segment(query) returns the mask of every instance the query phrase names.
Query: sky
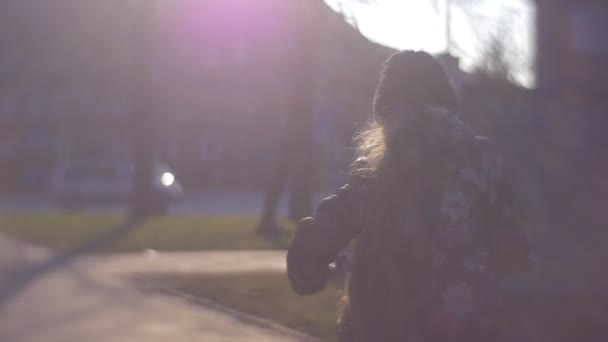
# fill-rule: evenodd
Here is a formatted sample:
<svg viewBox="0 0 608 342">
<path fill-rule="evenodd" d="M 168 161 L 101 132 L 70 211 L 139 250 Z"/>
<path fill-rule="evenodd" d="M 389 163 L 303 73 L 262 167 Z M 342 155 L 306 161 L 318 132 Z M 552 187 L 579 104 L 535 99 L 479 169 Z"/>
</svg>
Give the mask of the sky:
<svg viewBox="0 0 608 342">
<path fill-rule="evenodd" d="M 530 0 L 452 0 L 451 10 L 452 54 L 460 56 L 464 70 L 473 70 L 483 53 L 487 39 L 494 35 L 500 34 L 510 47 L 509 59 L 513 62 L 516 79 L 525 86 L 533 85 L 533 78 L 531 70 L 533 62 L 534 8 Z M 437 7 L 433 6 L 433 0 L 377 0 L 372 5 L 359 5 L 356 0 L 325 0 L 332 8 L 342 11 L 353 19 L 363 34 L 370 39 L 393 48 L 423 50 L 433 53 L 446 52 L 446 32 L 445 0 L 437 1 Z"/>
</svg>

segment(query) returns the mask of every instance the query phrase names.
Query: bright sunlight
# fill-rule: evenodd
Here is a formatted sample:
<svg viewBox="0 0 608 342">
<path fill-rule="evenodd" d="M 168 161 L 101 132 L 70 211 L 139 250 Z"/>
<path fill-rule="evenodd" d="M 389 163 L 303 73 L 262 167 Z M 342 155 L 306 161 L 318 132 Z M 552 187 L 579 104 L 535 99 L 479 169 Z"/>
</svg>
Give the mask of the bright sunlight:
<svg viewBox="0 0 608 342">
<path fill-rule="evenodd" d="M 473 69 L 485 47 L 486 40 L 495 34 L 506 35 L 514 48 L 510 57 L 519 67 L 516 77 L 523 85 L 532 86 L 533 78 L 531 69 L 533 54 L 533 23 L 534 9 L 528 0 L 518 0 L 506 2 L 479 0 L 462 5 L 454 0 L 451 6 L 451 52 L 461 58 L 465 69 Z M 344 12 L 352 23 L 356 24 L 364 35 L 377 42 L 399 49 L 424 50 L 433 53 L 445 52 L 447 46 L 446 35 L 445 1 L 413 1 L 391 0 L 360 5 L 356 0 L 324 0 L 336 10 Z"/>
</svg>

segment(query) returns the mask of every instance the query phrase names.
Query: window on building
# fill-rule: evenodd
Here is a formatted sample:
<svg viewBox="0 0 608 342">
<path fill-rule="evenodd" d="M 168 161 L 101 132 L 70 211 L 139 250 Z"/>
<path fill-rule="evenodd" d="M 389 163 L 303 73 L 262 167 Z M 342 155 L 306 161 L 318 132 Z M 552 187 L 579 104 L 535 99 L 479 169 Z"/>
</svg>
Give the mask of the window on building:
<svg viewBox="0 0 608 342">
<path fill-rule="evenodd" d="M 174 131 L 166 134 L 162 140 L 161 145 L 161 149 L 162 157 L 163 161 L 173 162 L 177 160 L 179 155 L 178 156 L 177 135 Z"/>
<path fill-rule="evenodd" d="M 16 67 L 18 59 L 18 57 L 9 55 L 8 55 L 5 50 L 3 57 L 0 57 L 0 77 L 10 77 L 8 76 L 15 72 Z"/>
<path fill-rule="evenodd" d="M 8 158 L 12 157 L 16 155 L 17 143 L 17 141 L 15 137 L 6 137 L 0 140 L 0 157 L 4 158 Z"/>
<path fill-rule="evenodd" d="M 42 152 L 44 151 L 49 152 L 52 148 L 52 141 L 51 136 L 49 130 L 44 127 L 37 127 L 30 127 L 26 132 L 24 138 L 24 144 L 27 149 L 34 151 L 38 151 Z"/>
<path fill-rule="evenodd" d="M 605 38 L 608 33 L 608 5 L 601 2 L 595 4 L 585 5 L 581 6 L 575 10 L 571 18 L 572 36 L 573 47 L 577 52 L 585 54 L 593 54 L 608 55 L 608 39 Z"/>
<path fill-rule="evenodd" d="M 221 144 L 216 140 L 203 136 L 200 139 L 200 156 L 202 161 L 209 162 L 213 162 L 217 161 L 221 159 L 223 155 L 223 150 Z"/>
<path fill-rule="evenodd" d="M 28 113 L 30 117 L 41 117 L 45 115 L 45 107 L 44 109 L 45 100 L 49 98 L 42 90 L 37 92 L 32 92 L 28 100 L 27 109 L 28 107 Z"/>
<path fill-rule="evenodd" d="M 6 96 L 0 96 L 0 119 L 5 118 L 11 118 L 15 117 L 16 107 L 14 100 L 9 96 L 4 95 Z"/>
<path fill-rule="evenodd" d="M 128 113 L 128 101 L 127 97 L 123 94 L 117 96 L 111 97 L 109 103 L 107 104 L 109 113 L 112 117 L 116 118 L 120 118 L 124 116 Z"/>
</svg>

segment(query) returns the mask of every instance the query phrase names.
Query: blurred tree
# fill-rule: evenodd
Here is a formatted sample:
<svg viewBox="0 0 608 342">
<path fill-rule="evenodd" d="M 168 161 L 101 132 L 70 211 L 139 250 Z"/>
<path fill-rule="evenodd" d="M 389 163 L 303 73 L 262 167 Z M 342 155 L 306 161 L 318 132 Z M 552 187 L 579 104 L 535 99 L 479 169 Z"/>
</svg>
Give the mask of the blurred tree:
<svg viewBox="0 0 608 342">
<path fill-rule="evenodd" d="M 507 29 L 508 26 L 502 25 L 496 32 L 490 33 L 489 37 L 486 39 L 485 48 L 480 57 L 476 71 L 477 72 L 499 82 L 510 83 L 516 84 L 517 82 L 515 75 L 519 71 L 517 67 L 514 59 L 518 53 L 508 42 L 511 41 L 510 36 L 511 32 Z"/>
<path fill-rule="evenodd" d="M 281 195 L 289 178 L 288 169 L 289 149 L 286 137 L 286 133 L 283 142 L 279 147 L 279 155 L 270 185 L 268 189 L 265 197 L 262 215 L 257 229 L 260 234 L 267 236 L 276 236 L 279 232 L 278 225 L 276 221 L 277 213 L 277 209 Z"/>
<path fill-rule="evenodd" d="M 133 47 L 134 95 L 134 102 L 131 114 L 131 120 L 132 140 L 134 147 L 135 177 L 135 190 L 132 200 L 131 215 L 136 218 L 146 217 L 155 214 L 158 209 L 158 202 L 153 187 L 155 162 L 156 110 L 152 102 L 155 98 L 151 69 L 151 63 L 153 36 L 152 21 L 154 17 L 155 1 L 148 1 L 142 6 L 143 2 L 132 2 L 131 15 L 133 31 Z"/>
<path fill-rule="evenodd" d="M 276 212 L 280 196 L 286 185 L 289 184 L 289 210 L 288 215 L 293 221 L 312 215 L 313 181 L 316 169 L 314 159 L 314 141 L 313 137 L 314 121 L 314 99 L 317 51 L 315 46 L 320 38 L 318 29 L 321 13 L 321 0 L 313 1 L 298 1 L 296 7 L 297 14 L 292 17 L 296 19 L 293 24 L 295 34 L 287 44 L 289 49 L 290 71 L 289 84 L 290 90 L 287 121 L 284 128 L 284 135 L 274 175 L 266 195 L 262 215 L 258 228 L 258 232 L 265 235 L 273 235 L 278 233 L 276 221 Z"/>
<path fill-rule="evenodd" d="M 290 184 L 289 211 L 288 215 L 293 221 L 312 215 L 312 207 L 313 181 L 316 171 L 314 159 L 314 141 L 313 137 L 315 100 L 314 95 L 318 71 L 316 58 L 317 54 L 317 48 L 320 37 L 318 28 L 320 24 L 322 12 L 320 7 L 323 5 L 321 0 L 315 0 L 297 3 L 301 6 L 297 9 L 301 14 L 297 23 L 298 31 L 297 42 L 293 51 L 295 58 L 292 60 L 294 64 L 292 110 L 287 128 L 288 136 L 291 140 L 289 157 L 290 161 L 289 166 L 292 177 Z"/>
<path fill-rule="evenodd" d="M 444 17 L 445 41 L 445 53 L 453 53 L 455 49 L 459 52 L 463 52 L 452 38 L 453 28 L 453 24 L 452 15 L 454 8 L 458 9 L 472 22 L 474 22 L 477 27 L 482 26 L 487 26 L 488 22 L 486 17 L 476 11 L 480 4 L 490 0 L 408 0 L 410 1 L 427 2 L 432 6 L 437 13 L 442 13 Z M 387 2 L 387 0 L 337 0 L 340 8 L 343 8 L 353 4 L 353 3 L 371 6 L 376 6 Z"/>
</svg>

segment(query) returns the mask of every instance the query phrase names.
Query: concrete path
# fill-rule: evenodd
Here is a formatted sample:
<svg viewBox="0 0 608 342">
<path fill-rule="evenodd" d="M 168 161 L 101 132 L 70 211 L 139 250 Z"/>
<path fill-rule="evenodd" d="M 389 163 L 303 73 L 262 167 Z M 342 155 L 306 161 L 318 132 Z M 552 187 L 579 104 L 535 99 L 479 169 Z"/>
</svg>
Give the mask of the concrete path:
<svg viewBox="0 0 608 342">
<path fill-rule="evenodd" d="M 283 272 L 286 268 L 285 259 L 287 254 L 283 251 L 233 251 L 187 252 L 160 252 L 149 250 L 142 253 L 123 253 L 106 256 L 87 256 L 80 259 L 77 264 L 82 267 L 89 269 L 95 269 L 95 273 L 102 275 L 116 276 L 147 272 L 158 273 L 241 273 L 267 271 Z"/>
<path fill-rule="evenodd" d="M 284 269 L 284 252 L 188 253 L 168 254 L 148 252 L 104 257 L 100 256 L 87 256 L 74 264 L 41 278 L 7 303 L 0 312 L 0 341 L 13 342 L 150 341 L 204 341 L 208 342 L 239 341 L 311 341 L 307 337 L 290 331 L 252 323 L 242 317 L 196 304 L 186 299 L 141 291 L 130 286 L 125 276 L 134 272 L 160 271 L 203 272 L 237 272 L 254 269 L 279 271 Z M 0 256 L 6 265 L 7 256 L 13 262 L 17 261 L 3 252 Z M 4 278 L 10 274 L 2 272 L 0 278 Z M 3 245 L 11 245 L 4 240 Z"/>
<path fill-rule="evenodd" d="M 12 239 L 0 233 L 0 279 L 31 265 L 47 260 L 52 255 L 48 249 L 28 245 L 20 242 L 20 241 Z"/>
</svg>

